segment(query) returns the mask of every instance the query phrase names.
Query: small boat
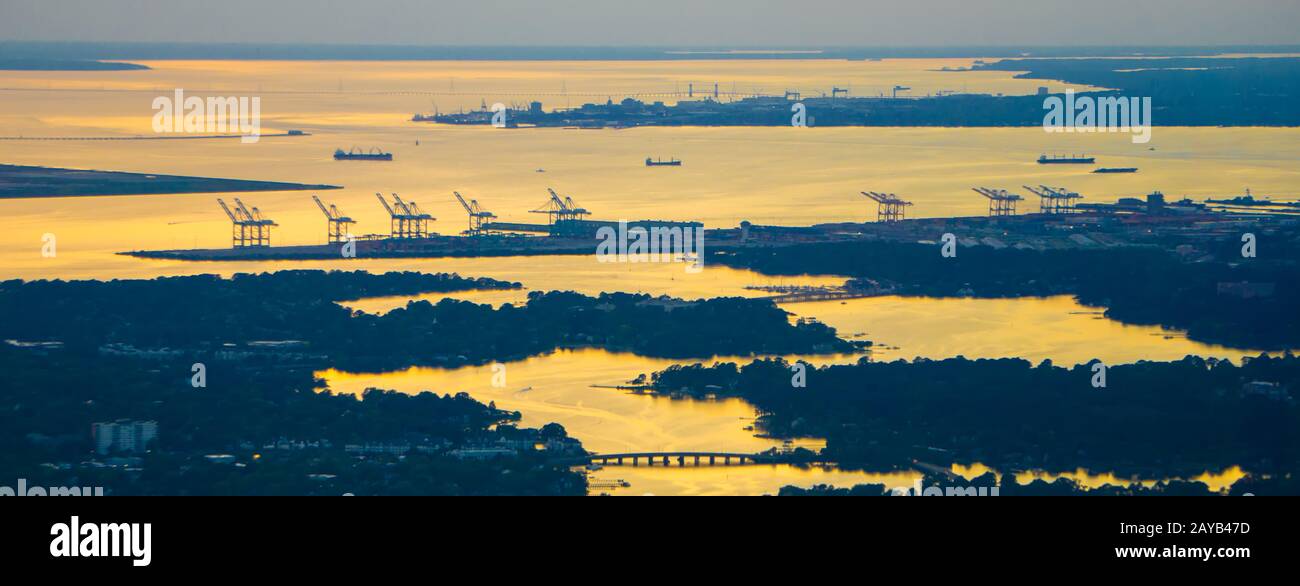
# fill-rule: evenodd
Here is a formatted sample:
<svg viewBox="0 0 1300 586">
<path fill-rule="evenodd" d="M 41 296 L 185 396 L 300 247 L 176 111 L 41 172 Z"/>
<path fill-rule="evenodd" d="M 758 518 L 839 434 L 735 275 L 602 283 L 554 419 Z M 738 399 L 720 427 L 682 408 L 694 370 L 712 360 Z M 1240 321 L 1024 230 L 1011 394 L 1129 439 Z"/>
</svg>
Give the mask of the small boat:
<svg viewBox="0 0 1300 586">
<path fill-rule="evenodd" d="M 1093 171 L 1093 173 L 1098 174 L 1116 174 L 1137 173 L 1139 169 L 1137 168 L 1099 168 Z"/>
<path fill-rule="evenodd" d="M 645 161 L 645 166 L 650 167 L 669 166 L 678 167 L 682 166 L 682 161 L 676 159 L 672 159 L 668 161 L 658 160 L 647 158 Z"/>
</svg>

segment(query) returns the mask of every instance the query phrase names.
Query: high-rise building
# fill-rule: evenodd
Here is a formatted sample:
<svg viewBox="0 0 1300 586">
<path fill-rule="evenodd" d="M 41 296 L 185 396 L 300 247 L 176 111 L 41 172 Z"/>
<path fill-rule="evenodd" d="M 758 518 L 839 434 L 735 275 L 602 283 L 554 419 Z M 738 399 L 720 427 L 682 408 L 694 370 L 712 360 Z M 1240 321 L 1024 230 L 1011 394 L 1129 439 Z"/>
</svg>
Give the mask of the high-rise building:
<svg viewBox="0 0 1300 586">
<path fill-rule="evenodd" d="M 155 421 L 141 421 L 119 420 L 111 423 L 95 423 L 92 427 L 92 434 L 95 450 L 98 454 L 105 455 L 112 453 L 143 453 L 157 437 L 158 425 Z"/>
</svg>

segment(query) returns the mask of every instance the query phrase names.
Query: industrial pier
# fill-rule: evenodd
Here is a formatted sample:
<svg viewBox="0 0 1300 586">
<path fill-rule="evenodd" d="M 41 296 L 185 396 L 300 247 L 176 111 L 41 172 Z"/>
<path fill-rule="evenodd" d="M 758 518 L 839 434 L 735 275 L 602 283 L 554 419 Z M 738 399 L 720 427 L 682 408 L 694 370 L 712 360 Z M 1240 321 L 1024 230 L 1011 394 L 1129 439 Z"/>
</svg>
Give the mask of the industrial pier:
<svg viewBox="0 0 1300 586">
<path fill-rule="evenodd" d="M 326 244 L 304 246 L 271 246 L 271 229 L 278 224 L 236 198 L 233 208 L 218 200 L 232 224 L 232 247 L 217 249 L 138 251 L 121 253 L 138 257 L 186 260 L 288 260 L 337 259 L 349 243 L 359 258 L 417 258 L 595 254 L 600 229 L 703 230 L 710 253 L 738 248 L 850 241 L 933 243 L 946 234 L 955 234 L 960 245 L 1039 250 L 1105 248 L 1128 246 L 1156 247 L 1194 256 L 1202 243 L 1242 234 L 1246 229 L 1262 230 L 1300 225 L 1300 216 L 1290 210 L 1241 212 L 1186 200 L 1170 202 L 1158 191 L 1143 199 L 1124 198 L 1115 203 L 1081 203 L 1086 197 L 1065 187 L 1023 186 L 1040 200 L 1037 213 L 1020 213 L 1017 205 L 1027 198 L 1003 188 L 977 187 L 972 189 L 989 203 L 987 216 L 907 219 L 904 212 L 915 204 L 894 194 L 871 191 L 860 192 L 875 206 L 875 221 L 834 223 L 803 227 L 755 225 L 744 221 L 737 228 L 705 229 L 702 223 L 656 220 L 621 222 L 592 220 L 590 211 L 550 188 L 544 205 L 529 212 L 546 217 L 544 223 L 502 222 L 477 201 L 452 193 L 466 213 L 466 229 L 458 236 L 437 235 L 430 229 L 436 219 L 399 195 L 376 195 L 390 217 L 389 234 L 354 237 L 349 231 L 356 222 L 334 206 L 312 197 L 326 219 Z"/>
<path fill-rule="evenodd" d="M 217 202 L 232 223 L 232 242 L 230 248 L 125 252 L 121 254 L 146 258 L 222 261 L 237 260 L 299 260 L 332 259 L 349 256 L 372 258 L 403 258 L 592 254 L 600 229 L 627 230 L 705 230 L 702 223 L 661 220 L 607 221 L 589 219 L 592 213 L 577 204 L 571 196 L 563 196 L 549 188 L 545 204 L 529 213 L 545 216 L 545 223 L 499 222 L 497 215 L 486 209 L 476 200 L 467 199 L 458 192 L 451 193 L 466 213 L 467 227 L 459 236 L 438 235 L 431 228 L 438 219 L 420 209 L 418 202 L 405 200 L 397 193 L 387 196 L 377 193 L 376 198 L 390 218 L 389 233 L 385 235 L 354 236 L 350 231 L 357 222 L 345 214 L 334 204 L 327 204 L 314 194 L 311 198 L 326 218 L 326 245 L 272 246 L 272 228 L 280 226 L 255 207 L 248 207 L 236 197 L 233 209 L 219 198 Z M 344 246 L 354 247 L 344 256 Z"/>
</svg>

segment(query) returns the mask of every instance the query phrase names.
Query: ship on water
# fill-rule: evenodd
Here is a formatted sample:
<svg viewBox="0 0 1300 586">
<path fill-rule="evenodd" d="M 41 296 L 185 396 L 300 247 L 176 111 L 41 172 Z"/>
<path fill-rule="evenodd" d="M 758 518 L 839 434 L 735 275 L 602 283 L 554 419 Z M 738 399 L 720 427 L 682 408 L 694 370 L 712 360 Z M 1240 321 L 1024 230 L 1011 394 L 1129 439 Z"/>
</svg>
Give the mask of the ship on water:
<svg viewBox="0 0 1300 586">
<path fill-rule="evenodd" d="M 1040 164 L 1093 164 L 1097 161 L 1094 157 L 1079 156 L 1073 155 L 1069 156 L 1061 155 L 1052 155 L 1042 154 L 1037 161 Z"/>
<path fill-rule="evenodd" d="M 363 160 L 386 161 L 392 161 L 393 157 L 392 153 L 383 151 L 377 148 L 373 148 L 368 151 L 363 151 L 355 147 L 347 151 L 338 148 L 334 154 L 334 160 Z"/>
<path fill-rule="evenodd" d="M 682 166 L 682 161 L 675 159 L 675 158 L 668 161 L 664 161 L 660 159 L 656 160 L 655 159 L 647 158 L 645 162 L 647 167 L 670 166 L 678 167 Z"/>
<path fill-rule="evenodd" d="M 1137 173 L 1139 169 L 1137 168 L 1099 168 L 1093 171 L 1093 173 L 1098 174 L 1118 174 Z"/>
</svg>

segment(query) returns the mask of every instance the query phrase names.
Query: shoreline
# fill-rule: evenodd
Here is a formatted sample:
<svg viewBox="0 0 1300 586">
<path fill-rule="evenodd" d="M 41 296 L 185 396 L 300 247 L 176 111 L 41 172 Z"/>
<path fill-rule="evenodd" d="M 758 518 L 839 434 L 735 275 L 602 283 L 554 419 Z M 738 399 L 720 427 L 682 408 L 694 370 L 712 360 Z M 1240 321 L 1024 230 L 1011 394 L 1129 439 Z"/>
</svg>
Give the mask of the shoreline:
<svg viewBox="0 0 1300 586">
<path fill-rule="evenodd" d="M 213 193 L 324 190 L 342 189 L 338 186 L 234 179 L 152 174 L 0 164 L 0 200 L 71 197 L 201 194 Z"/>
</svg>

